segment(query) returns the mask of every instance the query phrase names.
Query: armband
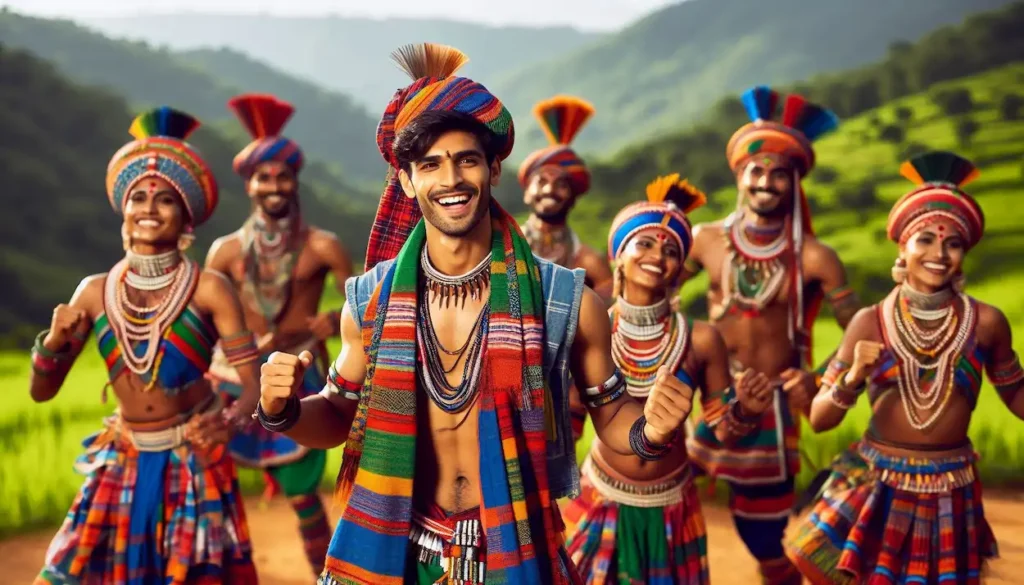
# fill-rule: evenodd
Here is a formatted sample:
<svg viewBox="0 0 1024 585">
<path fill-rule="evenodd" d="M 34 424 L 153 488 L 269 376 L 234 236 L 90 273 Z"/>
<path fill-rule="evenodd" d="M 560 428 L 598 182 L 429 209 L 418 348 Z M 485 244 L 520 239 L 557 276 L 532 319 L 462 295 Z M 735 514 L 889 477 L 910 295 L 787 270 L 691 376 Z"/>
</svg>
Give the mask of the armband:
<svg viewBox="0 0 1024 585">
<path fill-rule="evenodd" d="M 228 364 L 233 367 L 236 367 L 257 361 L 260 357 L 256 342 L 251 332 L 247 331 L 242 331 L 236 334 L 221 338 L 221 348 Z"/>
<path fill-rule="evenodd" d="M 362 384 L 351 382 L 341 377 L 337 371 L 334 363 L 332 362 L 329 367 L 328 371 L 326 388 L 330 393 L 340 395 L 345 398 L 351 400 L 358 400 L 362 389 Z"/>
<path fill-rule="evenodd" d="M 586 406 L 590 408 L 596 408 L 610 403 L 616 400 L 626 392 L 626 381 L 617 367 L 611 377 L 601 385 L 585 389 L 583 393 L 583 401 Z"/>
</svg>

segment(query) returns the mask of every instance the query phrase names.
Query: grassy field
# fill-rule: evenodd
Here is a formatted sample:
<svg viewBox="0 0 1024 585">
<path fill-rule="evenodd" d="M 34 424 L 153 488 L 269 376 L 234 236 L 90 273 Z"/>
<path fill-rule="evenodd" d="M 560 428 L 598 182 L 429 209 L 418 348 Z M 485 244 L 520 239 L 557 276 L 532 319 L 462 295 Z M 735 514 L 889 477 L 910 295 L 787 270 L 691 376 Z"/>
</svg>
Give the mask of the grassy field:
<svg viewBox="0 0 1024 585">
<path fill-rule="evenodd" d="M 907 140 L 935 148 L 958 150 L 979 164 L 983 176 L 968 188 L 984 206 L 988 220 L 986 237 L 968 258 L 969 293 L 1004 310 L 1018 335 L 1013 345 L 1024 354 L 1024 282 L 1024 264 L 1018 253 L 1024 243 L 1024 206 L 1020 205 L 1024 148 L 1024 121 L 1000 121 L 995 105 L 1004 91 L 1024 92 L 1024 65 L 1009 67 L 954 84 L 970 88 L 977 106 L 973 117 L 982 125 L 969 148 L 959 149 L 951 120 L 942 117 L 927 96 L 914 96 L 843 123 L 842 130 L 818 144 L 818 163 L 837 169 L 840 178 L 833 184 L 807 183 L 808 192 L 822 209 L 815 217 L 819 237 L 836 248 L 851 270 L 883 283 L 896 252 L 893 245 L 884 240 L 885 216 L 891 203 L 910 186 L 898 175 L 897 146 L 860 136 L 874 131 L 870 120 L 876 115 L 886 123 L 892 122 L 896 106 L 912 107 L 914 116 L 908 127 Z M 10 400 L 0 414 L 0 448 L 4 453 L 0 469 L 0 537 L 32 528 L 59 524 L 82 480 L 70 467 L 85 436 L 99 429 L 100 421 L 114 406 L 99 401 L 107 376 L 94 347 L 88 347 L 74 367 L 61 393 L 49 403 L 33 404 L 27 393 L 28 360 L 25 354 L 0 354 L 0 382 Z M 982 456 L 982 478 L 994 485 L 1024 480 L 1024 424 L 1014 418 L 986 384 L 974 417 L 970 434 Z M 803 449 L 813 466 L 806 465 L 801 482 L 859 435 L 865 427 L 869 412 L 863 400 L 837 429 L 817 436 L 805 435 Z M 601 202 L 583 200 L 574 215 L 574 226 L 588 243 L 603 250 L 609 219 Z M 840 200 L 844 188 L 868 179 L 876 180 L 878 201 L 861 211 Z M 816 355 L 823 357 L 833 350 L 841 337 L 838 329 L 826 315 L 815 328 Z M 702 277 L 684 287 L 683 296 L 688 300 L 699 298 L 707 283 Z M 323 485 L 331 486 L 341 458 L 341 449 L 332 452 Z M 261 484 L 257 473 L 242 470 L 242 482 L 248 490 L 257 490 Z M 714 200 L 732 202 L 736 195 L 727 190 L 711 195 Z M 324 301 L 324 307 L 337 307 L 341 300 L 333 291 Z M 713 219 L 706 211 L 695 214 L 698 221 Z M 588 441 L 580 442 L 579 453 L 584 454 Z M 863 294 L 875 302 L 879 293 Z"/>
</svg>

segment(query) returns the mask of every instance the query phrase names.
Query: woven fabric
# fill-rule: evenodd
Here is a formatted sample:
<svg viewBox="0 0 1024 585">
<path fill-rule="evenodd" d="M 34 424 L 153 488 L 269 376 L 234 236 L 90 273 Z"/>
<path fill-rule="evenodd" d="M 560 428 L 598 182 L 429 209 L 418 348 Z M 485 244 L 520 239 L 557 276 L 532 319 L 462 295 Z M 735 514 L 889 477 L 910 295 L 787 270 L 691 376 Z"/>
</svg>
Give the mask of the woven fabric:
<svg viewBox="0 0 1024 585">
<path fill-rule="evenodd" d="M 578 197 L 586 193 L 590 189 L 591 176 L 589 171 L 581 157 L 568 145 L 554 144 L 532 152 L 526 158 L 519 169 L 517 178 L 521 187 L 525 188 L 529 183 L 534 173 L 544 167 L 550 166 L 555 167 L 568 179 L 573 195 Z"/>
<path fill-rule="evenodd" d="M 429 77 L 419 79 L 409 86 L 396 92 L 387 107 L 377 128 L 377 144 L 382 155 L 391 167 L 387 184 L 381 198 L 369 238 L 364 269 L 368 271 L 380 261 L 395 258 L 414 227 L 422 216 L 417 201 L 404 195 L 398 177 L 398 163 L 393 154 L 394 141 L 400 131 L 420 114 L 427 111 L 445 111 L 458 112 L 471 116 L 485 125 L 494 135 L 498 160 L 503 160 L 511 153 L 514 142 L 514 127 L 511 115 L 501 102 L 482 85 L 469 79 L 455 76 L 440 79 Z"/>
<path fill-rule="evenodd" d="M 641 585 L 706 585 L 709 581 L 705 524 L 696 487 L 691 480 L 676 488 L 682 491 L 681 502 L 662 507 L 638 507 L 622 504 L 603 496 L 595 487 L 590 477 L 584 475 L 581 495 L 568 504 L 563 513 L 568 537 L 566 545 L 567 551 L 587 585 Z"/>
<path fill-rule="evenodd" d="M 906 459 L 883 454 L 863 443 L 857 443 L 834 460 L 831 475 L 818 502 L 792 533 L 786 544 L 786 552 L 807 579 L 816 585 L 861 583 L 875 585 L 918 583 L 980 583 L 982 566 L 985 559 L 997 556 L 996 540 L 984 516 L 981 487 L 974 468 L 975 456 L 970 452 L 955 457 Z"/>
<path fill-rule="evenodd" d="M 76 462 L 76 469 L 87 477 L 52 543 L 36 585 L 49 584 L 101 585 L 110 583 L 175 585 L 254 584 L 258 582 L 251 556 L 251 546 L 234 464 L 222 445 L 206 452 L 184 445 L 168 451 L 139 453 L 112 417 L 105 430 L 84 440 L 86 451 Z"/>
<path fill-rule="evenodd" d="M 281 136 L 272 136 L 254 140 L 241 150 L 233 159 L 233 171 L 244 178 L 250 177 L 257 165 L 267 162 L 280 162 L 285 164 L 296 174 L 300 172 L 304 165 L 304 157 L 301 148 L 294 140 Z"/>
<path fill-rule="evenodd" d="M 956 226 L 968 249 L 977 244 L 983 236 L 985 222 L 983 213 L 979 205 L 971 196 L 952 185 L 941 185 L 927 184 L 901 197 L 893 207 L 888 217 L 887 232 L 889 239 L 897 243 L 904 243 L 915 233 L 937 219 L 946 219 Z"/>
<path fill-rule="evenodd" d="M 488 544 L 486 580 L 490 584 L 539 583 L 574 583 L 576 578 L 563 562 L 560 533 L 547 482 L 546 441 L 552 429 L 550 396 L 542 377 L 543 299 L 540 276 L 528 244 L 512 218 L 492 200 L 492 265 L 487 349 L 480 390 L 479 409 L 480 471 L 484 530 Z M 363 340 L 367 358 L 367 376 L 346 447 L 337 492 L 343 511 L 330 547 L 322 583 L 401 584 L 411 523 L 416 427 L 416 352 L 417 287 L 420 253 L 425 243 L 425 225 L 421 220 L 367 304 Z"/>
</svg>

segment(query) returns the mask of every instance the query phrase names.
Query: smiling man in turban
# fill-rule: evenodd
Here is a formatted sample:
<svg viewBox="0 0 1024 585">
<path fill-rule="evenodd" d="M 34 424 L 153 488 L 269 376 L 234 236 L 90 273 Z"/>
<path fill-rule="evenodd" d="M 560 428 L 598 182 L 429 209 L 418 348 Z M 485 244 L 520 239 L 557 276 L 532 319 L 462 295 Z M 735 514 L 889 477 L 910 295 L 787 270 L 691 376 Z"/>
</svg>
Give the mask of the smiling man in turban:
<svg viewBox="0 0 1024 585">
<path fill-rule="evenodd" d="M 284 432 L 303 445 L 331 448 L 346 443 L 337 496 L 343 509 L 320 582 L 383 585 L 407 583 L 580 583 L 562 543 L 563 524 L 554 500 L 579 494 L 579 478 L 568 414 L 568 374 L 573 372 L 601 440 L 616 452 L 652 459 L 663 458 L 687 413 L 692 390 L 674 377 L 662 376 L 654 386 L 647 408 L 623 399 L 626 386 L 611 357 L 609 325 L 603 300 L 583 284 L 583 274 L 534 257 L 517 224 L 490 195 L 514 142 L 513 120 L 499 100 L 478 82 L 452 75 L 467 58 L 452 47 L 422 44 L 403 47 L 395 58 L 415 82 L 395 93 L 378 128 L 378 144 L 392 171 L 369 242 L 365 274 L 348 282 L 342 320 L 343 349 L 330 371 L 328 387 L 320 395 L 299 400 L 292 386 L 312 360 L 309 354 L 275 354 L 263 371 L 263 399 L 256 414 L 265 428 Z"/>
</svg>

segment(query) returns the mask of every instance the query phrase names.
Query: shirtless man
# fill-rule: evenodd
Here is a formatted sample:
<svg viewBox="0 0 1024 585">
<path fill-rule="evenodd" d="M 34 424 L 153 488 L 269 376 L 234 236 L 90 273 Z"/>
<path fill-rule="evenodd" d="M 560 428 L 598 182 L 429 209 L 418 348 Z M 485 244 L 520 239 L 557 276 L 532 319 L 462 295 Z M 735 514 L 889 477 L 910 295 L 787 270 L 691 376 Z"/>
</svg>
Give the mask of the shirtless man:
<svg viewBox="0 0 1024 585">
<path fill-rule="evenodd" d="M 726 478 L 731 488 L 730 506 L 739 535 L 758 562 L 765 584 L 799 584 L 800 576 L 784 554 L 781 541 L 793 503 L 794 479 L 799 470 L 799 413 L 806 413 L 818 387 L 810 356 L 812 327 L 822 297 L 830 301 L 838 324 L 844 328 L 859 306 L 846 281 L 845 269 L 834 251 L 814 237 L 808 207 L 800 182 L 814 166 L 813 140 L 838 125 L 833 114 L 794 95 L 787 98 L 782 120 L 798 122 L 792 126 L 771 120 L 778 96 L 766 87 L 750 89 L 742 98 L 753 121 L 733 134 L 726 155 L 738 181 L 738 210 L 723 221 L 695 226 L 694 245 L 684 266 L 688 276 L 706 269 L 711 280 L 708 295 L 710 317 L 725 339 L 734 373 L 751 368 L 772 378 L 777 389 L 774 404 L 761 419 L 759 430 L 728 446 L 722 445 L 706 422 L 700 422 L 688 446 L 693 459 L 712 477 Z"/>
<path fill-rule="evenodd" d="M 590 174 L 584 162 L 569 145 L 594 112 L 593 106 L 578 98 L 570 96 L 557 96 L 536 104 L 534 113 L 551 144 L 528 155 L 519 169 L 518 180 L 524 191 L 524 203 L 532 210 L 522 230 L 536 256 L 568 268 L 582 268 L 586 271 L 585 284 L 610 303 L 613 284 L 611 271 L 605 258 L 589 247 L 581 243 L 578 236 L 567 224 L 567 218 L 577 199 L 589 190 Z"/>
<path fill-rule="evenodd" d="M 324 386 L 329 359 L 324 341 L 339 334 L 340 312 L 318 312 L 326 277 L 331 273 L 340 292 L 353 271 L 350 259 L 335 234 L 305 224 L 300 211 L 298 174 L 304 161 L 298 145 L 279 134 L 293 107 L 271 96 L 250 94 L 236 97 L 228 104 L 255 139 L 235 157 L 234 169 L 246 182 L 246 190 L 253 202 L 253 213 L 238 231 L 218 239 L 210 249 L 206 266 L 230 276 L 242 299 L 247 326 L 258 336 L 258 347 L 264 362 L 273 351 L 311 351 L 317 367 L 308 370 L 300 392 L 303 396 L 317 393 Z M 238 464 L 265 469 L 269 496 L 279 489 L 287 496 L 299 518 L 301 536 L 310 565 L 316 574 L 321 573 L 331 531 L 318 492 L 326 461 L 326 451 L 307 448 L 284 437 L 271 434 L 258 426 L 253 432 L 237 435 L 229 445 Z M 235 371 L 226 362 L 225 351 L 217 351 L 210 373 L 222 394 L 235 397 L 239 388 Z"/>
<path fill-rule="evenodd" d="M 625 384 L 611 357 L 609 327 L 603 300 L 583 284 L 583 270 L 572 271 L 534 257 L 512 218 L 490 196 L 515 139 L 511 117 L 498 100 L 477 82 L 452 75 L 466 57 L 453 48 L 424 44 L 402 48 L 394 57 L 416 81 L 394 95 L 380 124 L 379 147 L 394 171 L 382 198 L 368 251 L 366 274 L 349 281 L 342 319 L 343 348 L 320 395 L 299 400 L 294 391 L 312 356 L 277 353 L 262 367 L 262 397 L 256 415 L 262 425 L 312 447 L 331 448 L 346 443 L 338 496 L 343 508 L 320 583 L 398 584 L 403 583 L 580 583 L 562 545 L 562 526 L 555 499 L 579 494 L 579 481 L 567 410 L 568 371 L 579 381 L 598 434 L 609 449 L 654 460 L 664 457 L 689 411 L 693 389 L 662 371 L 645 406 L 625 398 Z"/>
</svg>

